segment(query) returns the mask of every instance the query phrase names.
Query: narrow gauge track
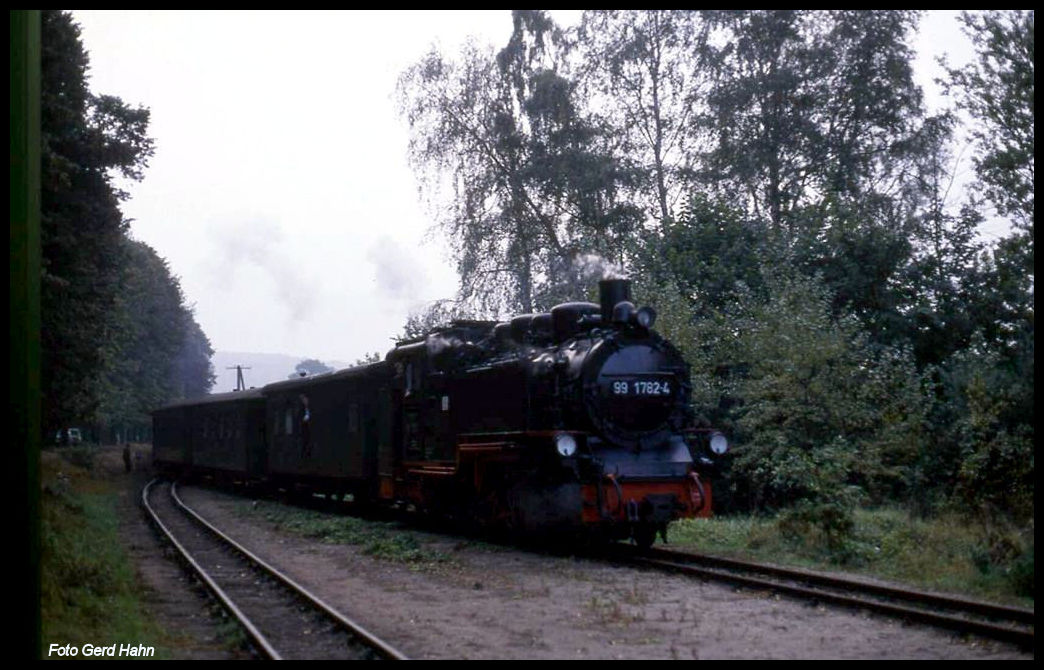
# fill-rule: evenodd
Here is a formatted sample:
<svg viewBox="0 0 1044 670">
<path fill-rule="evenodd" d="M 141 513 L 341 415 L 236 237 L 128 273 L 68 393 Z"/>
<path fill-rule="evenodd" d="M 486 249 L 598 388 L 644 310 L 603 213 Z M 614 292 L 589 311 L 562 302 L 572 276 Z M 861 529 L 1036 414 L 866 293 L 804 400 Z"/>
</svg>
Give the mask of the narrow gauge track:
<svg viewBox="0 0 1044 670">
<path fill-rule="evenodd" d="M 860 609 L 1017 644 L 1023 648 L 1034 649 L 1034 610 L 999 605 L 847 579 L 770 565 L 671 550 L 655 549 L 639 552 L 626 545 L 614 546 L 613 559 L 632 565 L 677 572 L 693 576 L 730 582 L 744 587 L 774 591 L 807 599 Z"/>
<path fill-rule="evenodd" d="M 404 655 L 334 609 L 212 525 L 178 498 L 175 484 L 169 484 L 169 496 L 156 496 L 150 505 L 150 490 L 158 480 L 152 480 L 142 490 L 142 502 L 152 521 L 171 542 L 193 571 L 243 628 L 261 655 L 269 659 L 374 659 L 405 660 Z"/>
</svg>

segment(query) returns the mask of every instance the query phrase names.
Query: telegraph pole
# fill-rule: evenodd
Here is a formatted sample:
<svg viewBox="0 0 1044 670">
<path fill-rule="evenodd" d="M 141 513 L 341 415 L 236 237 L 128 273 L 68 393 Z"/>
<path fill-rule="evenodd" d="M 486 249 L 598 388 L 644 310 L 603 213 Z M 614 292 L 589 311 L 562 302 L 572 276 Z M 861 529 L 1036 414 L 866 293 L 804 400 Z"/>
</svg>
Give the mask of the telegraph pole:
<svg viewBox="0 0 1044 670">
<path fill-rule="evenodd" d="M 238 365 L 234 367 L 225 368 L 230 370 L 235 369 L 237 372 L 237 383 L 235 391 L 241 391 L 246 389 L 242 372 L 243 369 L 252 369 L 249 367 L 245 367 Z"/>
</svg>

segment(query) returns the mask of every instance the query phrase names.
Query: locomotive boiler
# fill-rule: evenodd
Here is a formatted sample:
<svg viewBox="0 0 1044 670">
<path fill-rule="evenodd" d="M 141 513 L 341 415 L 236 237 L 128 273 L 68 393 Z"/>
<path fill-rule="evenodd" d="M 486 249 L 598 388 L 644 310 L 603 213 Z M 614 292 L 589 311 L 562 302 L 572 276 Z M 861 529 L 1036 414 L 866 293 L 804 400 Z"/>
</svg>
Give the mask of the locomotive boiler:
<svg viewBox="0 0 1044 670">
<path fill-rule="evenodd" d="M 179 404 L 153 413 L 161 466 L 262 480 L 273 485 L 352 497 L 357 501 L 405 505 L 435 515 L 519 532 L 626 539 L 648 547 L 672 519 L 710 515 L 712 494 L 707 475 L 715 456 L 728 449 L 722 434 L 695 425 L 688 366 L 676 348 L 654 330 L 655 311 L 634 306 L 628 280 L 602 280 L 599 303 L 575 302 L 558 305 L 548 313 L 518 316 L 506 322 L 458 321 L 413 340 L 401 342 L 380 362 L 333 373 L 272 384 L 249 396 Z M 214 472 L 213 463 L 251 463 L 251 472 Z M 243 451 L 240 457 L 216 458 L 214 450 Z M 178 422 L 200 423 L 203 428 L 182 425 Z"/>
</svg>

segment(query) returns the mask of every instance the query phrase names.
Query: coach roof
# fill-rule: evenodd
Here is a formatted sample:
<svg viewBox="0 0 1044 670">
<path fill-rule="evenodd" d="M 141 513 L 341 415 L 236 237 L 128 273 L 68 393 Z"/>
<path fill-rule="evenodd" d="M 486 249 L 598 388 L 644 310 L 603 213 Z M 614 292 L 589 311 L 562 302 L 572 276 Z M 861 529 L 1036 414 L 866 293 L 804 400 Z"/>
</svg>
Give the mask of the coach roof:
<svg viewBox="0 0 1044 670">
<path fill-rule="evenodd" d="M 386 362 L 380 361 L 374 363 L 347 368 L 342 370 L 295 378 L 269 384 L 262 388 L 262 392 L 266 395 L 273 392 L 283 392 L 302 388 L 302 389 L 330 382 L 342 381 L 365 376 L 371 377 L 385 373 L 390 370 L 390 365 Z"/>
<path fill-rule="evenodd" d="M 229 392 L 209 395 L 201 397 L 177 401 L 154 410 L 154 412 L 193 406 L 217 404 L 244 401 L 259 400 L 263 400 L 261 389 L 252 388 L 248 390 Z"/>
</svg>

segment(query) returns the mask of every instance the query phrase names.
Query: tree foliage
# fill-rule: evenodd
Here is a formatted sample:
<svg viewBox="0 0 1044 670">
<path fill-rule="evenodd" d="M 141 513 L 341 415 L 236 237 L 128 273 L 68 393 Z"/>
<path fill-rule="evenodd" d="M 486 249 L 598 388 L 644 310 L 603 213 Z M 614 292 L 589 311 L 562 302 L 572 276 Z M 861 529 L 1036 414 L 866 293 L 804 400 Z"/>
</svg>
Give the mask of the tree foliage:
<svg viewBox="0 0 1044 670">
<path fill-rule="evenodd" d="M 1008 216 L 1019 229 L 1032 234 L 1034 214 L 1034 10 L 996 11 L 974 14 L 964 12 L 961 17 L 967 33 L 976 45 L 977 61 L 962 68 L 948 70 L 947 89 L 957 96 L 959 106 L 970 114 L 975 122 L 970 132 L 980 151 L 975 163 L 984 194 L 1003 216 Z"/>
<path fill-rule="evenodd" d="M 471 312 L 462 302 L 451 300 L 439 300 L 431 303 L 409 315 L 402 332 L 396 339 L 400 341 L 410 340 L 424 336 L 436 328 L 447 326 L 453 321 L 459 319 L 466 319 L 471 317 Z"/>
<path fill-rule="evenodd" d="M 49 430 L 91 416 L 99 406 L 102 390 L 100 374 L 105 365 L 104 348 L 115 325 L 121 263 L 122 241 L 126 226 L 119 211 L 117 195 L 110 186 L 109 169 L 133 169 L 135 163 L 144 164 L 152 149 L 147 139 L 141 137 L 129 142 L 121 141 L 128 133 L 133 134 L 143 111 L 127 115 L 128 108 L 100 100 L 88 92 L 86 80 L 88 60 L 79 38 L 79 29 L 67 13 L 43 12 L 41 33 L 42 51 L 41 96 L 41 245 L 42 249 L 41 318 L 43 364 L 44 424 Z"/>
<path fill-rule="evenodd" d="M 461 298 L 485 312 L 530 311 L 538 307 L 545 309 L 576 289 L 578 270 L 575 260 L 583 251 L 594 251 L 612 259 L 622 256 L 624 239 L 633 232 L 640 216 L 636 208 L 619 199 L 619 188 L 631 177 L 605 148 L 613 139 L 595 118 L 583 116 L 575 98 L 576 85 L 566 71 L 562 32 L 541 12 L 514 12 L 514 31 L 507 45 L 496 53 L 469 45 L 456 61 L 434 50 L 403 74 L 399 82 L 400 107 L 411 128 L 409 156 L 432 200 L 441 204 L 440 224 L 451 239 L 461 280 Z M 449 201 L 439 199 L 447 181 L 453 192 Z"/>
<path fill-rule="evenodd" d="M 295 366 L 295 372 L 288 376 L 292 379 L 300 377 L 333 372 L 334 368 L 327 365 L 317 359 L 304 359 Z"/>
<path fill-rule="evenodd" d="M 68 12 L 43 11 L 41 33 L 41 232 L 42 266 L 41 297 L 43 424 L 48 432 L 70 425 L 86 424 L 104 427 L 145 421 L 150 410 L 185 393 L 207 392 L 214 380 L 209 365 L 209 344 L 184 304 L 179 285 L 164 262 L 146 245 L 130 240 L 118 203 L 127 195 L 113 185 L 114 174 L 140 181 L 153 153 L 153 141 L 147 134 L 149 110 L 129 106 L 115 96 L 92 94 L 87 87 L 88 58 L 80 40 L 80 30 Z"/>
<path fill-rule="evenodd" d="M 178 398 L 207 394 L 215 378 L 209 360 L 211 350 L 206 338 L 186 308 L 178 281 L 173 277 L 166 262 L 148 245 L 124 237 L 121 241 L 125 261 L 121 266 L 120 290 L 114 309 L 117 320 L 105 347 L 106 364 L 102 376 L 104 390 L 97 418 L 102 425 L 110 428 L 133 425 L 148 424 L 151 410 Z"/>
<path fill-rule="evenodd" d="M 360 366 L 367 365 L 379 362 L 383 360 L 383 356 L 377 351 L 365 353 L 361 358 L 356 359 L 354 366 Z"/>
<path fill-rule="evenodd" d="M 697 116 L 709 81 L 707 63 L 713 52 L 707 45 L 710 24 L 691 11 L 630 10 L 626 11 L 590 11 L 585 13 L 575 36 L 584 49 L 584 82 L 592 91 L 598 103 L 608 107 L 624 139 L 616 149 L 636 167 L 639 178 L 635 185 L 635 200 L 644 206 L 646 214 L 661 221 L 669 221 L 693 180 L 699 136 Z"/>
<path fill-rule="evenodd" d="M 982 269 L 976 268 L 970 296 L 961 296 L 953 307 L 978 317 L 966 347 L 956 348 L 940 369 L 939 412 L 950 420 L 942 438 L 956 473 L 957 489 L 965 504 L 990 517 L 1004 512 L 1022 520 L 1032 516 L 1035 422 L 1033 380 L 1034 371 L 1033 244 L 1034 200 L 1034 11 L 1008 10 L 962 14 L 962 21 L 976 48 L 977 60 L 962 68 L 948 68 L 947 90 L 956 97 L 959 108 L 972 116 L 971 135 L 978 151 L 975 161 L 978 183 L 975 188 L 1014 229 L 983 257 Z"/>
<path fill-rule="evenodd" d="M 763 298 L 744 288 L 735 291 L 732 303 L 695 324 L 692 336 L 697 346 L 689 352 L 695 366 L 694 395 L 705 402 L 713 398 L 720 407 L 715 420 L 731 427 L 737 442 L 732 472 L 739 487 L 736 496 L 756 508 L 781 508 L 803 499 L 814 505 L 837 505 L 851 498 L 856 486 L 865 500 L 881 500 L 905 492 L 904 468 L 914 462 L 924 403 L 909 351 L 874 346 L 854 316 L 832 317 L 831 296 L 820 282 L 790 271 L 764 267 L 766 294 Z"/>
<path fill-rule="evenodd" d="M 176 357 L 176 384 L 174 397 L 190 399 L 205 396 L 212 390 L 216 377 L 211 359 L 214 353 L 211 343 L 195 319 L 191 309 L 185 308 L 182 312 L 182 318 L 185 322 L 185 335 L 180 349 Z"/>
</svg>

